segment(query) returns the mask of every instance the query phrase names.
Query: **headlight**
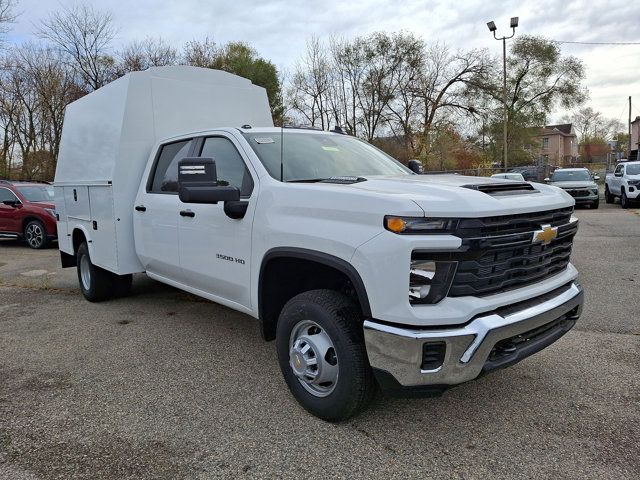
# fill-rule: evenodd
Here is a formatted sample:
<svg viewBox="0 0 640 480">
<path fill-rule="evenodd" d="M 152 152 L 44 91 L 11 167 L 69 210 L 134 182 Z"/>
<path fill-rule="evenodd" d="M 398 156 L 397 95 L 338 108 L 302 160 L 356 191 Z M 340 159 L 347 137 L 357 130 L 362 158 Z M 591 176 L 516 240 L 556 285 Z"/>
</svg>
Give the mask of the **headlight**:
<svg viewBox="0 0 640 480">
<path fill-rule="evenodd" d="M 56 211 L 55 209 L 45 208 L 43 209 L 48 212 L 52 217 L 56 218 Z"/>
<path fill-rule="evenodd" d="M 628 180 L 628 184 L 631 185 L 636 186 L 640 185 L 640 180 Z"/>
<path fill-rule="evenodd" d="M 384 216 L 384 223 L 385 229 L 398 234 L 419 234 L 442 233 L 449 233 L 456 229 L 457 224 L 457 220 L 445 218 L 406 217 L 388 216 Z"/>
<path fill-rule="evenodd" d="M 409 300 L 411 304 L 434 304 L 439 302 L 446 296 L 448 292 L 455 273 L 457 263 L 455 262 L 412 259 L 410 268 L 409 289 Z"/>
<path fill-rule="evenodd" d="M 591 192 L 596 195 L 600 194 L 599 193 L 599 191 L 596 187 L 596 189 L 591 189 Z"/>
</svg>

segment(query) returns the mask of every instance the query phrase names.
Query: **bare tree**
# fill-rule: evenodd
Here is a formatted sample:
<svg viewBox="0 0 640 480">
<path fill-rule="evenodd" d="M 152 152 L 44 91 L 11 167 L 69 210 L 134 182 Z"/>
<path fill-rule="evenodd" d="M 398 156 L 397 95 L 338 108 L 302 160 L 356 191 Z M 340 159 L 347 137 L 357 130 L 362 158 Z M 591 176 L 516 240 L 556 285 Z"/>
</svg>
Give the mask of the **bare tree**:
<svg viewBox="0 0 640 480">
<path fill-rule="evenodd" d="M 571 123 L 578 134 L 579 143 L 585 143 L 595 139 L 602 141 L 612 140 L 615 134 L 623 130 L 624 126 L 620 121 L 606 118 L 599 112 L 590 107 L 584 107 L 574 112 L 570 115 L 564 115 L 563 120 Z"/>
<path fill-rule="evenodd" d="M 193 40 L 184 45 L 183 58 L 182 60 L 185 64 L 199 67 L 210 68 L 214 65 L 219 54 L 218 48 L 214 40 L 207 37 L 202 41 Z"/>
<path fill-rule="evenodd" d="M 486 74 L 487 64 L 485 51 L 473 50 L 466 52 L 459 51 L 452 54 L 447 47 L 440 44 L 436 44 L 429 47 L 426 52 L 424 69 L 419 78 L 416 95 L 420 102 L 419 115 L 420 134 L 421 140 L 419 150 L 422 155 L 428 155 L 430 133 L 444 114 L 461 110 L 472 113 L 474 110 L 472 105 L 468 102 L 467 89 Z"/>
<path fill-rule="evenodd" d="M 66 8 L 51 14 L 48 19 L 42 22 L 37 32 L 40 37 L 49 41 L 61 50 L 66 55 L 76 71 L 89 90 L 94 90 L 106 84 L 113 78 L 114 70 L 114 60 L 110 53 L 111 43 L 116 33 L 113 23 L 112 15 L 108 12 L 95 11 L 91 6 L 82 5 Z"/>
<path fill-rule="evenodd" d="M 309 124 L 324 129 L 329 127 L 330 116 L 330 108 L 328 94 L 331 87 L 330 68 L 329 60 L 318 37 L 312 37 L 307 43 L 306 53 L 302 61 L 297 64 L 292 78 L 291 85 L 287 92 L 292 109 L 302 115 Z"/>
<path fill-rule="evenodd" d="M 161 38 L 156 38 L 148 37 L 141 41 L 133 41 L 122 50 L 118 55 L 117 76 L 121 76 L 129 72 L 146 70 L 148 68 L 161 66 L 174 65 L 178 63 L 178 53 L 176 49 L 167 43 Z"/>
</svg>

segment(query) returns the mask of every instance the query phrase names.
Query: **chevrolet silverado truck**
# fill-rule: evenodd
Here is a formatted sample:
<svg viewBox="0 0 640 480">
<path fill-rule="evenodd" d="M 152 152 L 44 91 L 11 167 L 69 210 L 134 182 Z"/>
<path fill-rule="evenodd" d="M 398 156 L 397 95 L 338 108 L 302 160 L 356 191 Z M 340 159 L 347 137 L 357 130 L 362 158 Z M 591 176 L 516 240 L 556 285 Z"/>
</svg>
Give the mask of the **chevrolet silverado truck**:
<svg viewBox="0 0 640 480">
<path fill-rule="evenodd" d="M 550 178 L 545 178 L 545 182 L 551 185 L 561 188 L 573 197 L 577 205 L 587 205 L 594 209 L 599 208 L 599 190 L 596 181 L 599 177 L 593 176 L 589 170 L 585 168 L 561 168 L 554 171 Z"/>
<path fill-rule="evenodd" d="M 611 204 L 615 203 L 615 198 L 620 198 L 620 203 L 623 209 L 628 208 L 632 202 L 637 201 L 640 194 L 640 161 L 633 161 L 618 164 L 612 174 L 607 174 L 605 180 L 605 199 L 606 203 Z"/>
<path fill-rule="evenodd" d="M 151 278 L 258 318 L 264 340 L 275 340 L 280 370 L 294 398 L 312 414 L 329 421 L 345 420 L 362 411 L 379 387 L 394 394 L 432 395 L 517 362 L 552 344 L 574 326 L 582 311 L 583 292 L 569 258 L 579 221 L 573 216 L 574 199 L 561 189 L 541 184 L 454 175 L 418 175 L 370 144 L 348 135 L 301 128 L 273 128 L 265 90 L 242 78 L 218 71 L 188 67 L 162 67 L 129 74 L 67 106 L 55 184 L 62 267 L 76 267 L 81 293 L 93 303 L 127 294 L 133 274 L 145 272 Z"/>
</svg>

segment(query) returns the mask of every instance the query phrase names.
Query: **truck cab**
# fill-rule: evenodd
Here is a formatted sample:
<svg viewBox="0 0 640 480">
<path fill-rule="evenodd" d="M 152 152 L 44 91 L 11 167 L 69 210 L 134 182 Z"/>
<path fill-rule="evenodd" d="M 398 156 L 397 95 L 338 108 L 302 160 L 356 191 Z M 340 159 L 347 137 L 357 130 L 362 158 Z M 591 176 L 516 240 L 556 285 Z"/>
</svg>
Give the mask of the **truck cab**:
<svg viewBox="0 0 640 480">
<path fill-rule="evenodd" d="M 147 113 L 153 124 L 175 131 L 173 135 L 146 137 L 146 153 L 140 142 L 116 137 L 112 155 L 76 171 L 84 153 L 74 150 L 84 143 L 63 141 L 76 135 L 75 118 L 83 118 L 81 134 L 87 136 L 87 118 L 105 120 L 90 113 L 99 105 L 119 103 L 88 100 L 66 119 L 56 184 L 62 212 L 59 229 L 67 234 L 60 247 L 63 266 L 76 266 L 81 291 L 89 301 L 104 301 L 126 293 L 133 273 L 143 273 L 157 280 L 247 314 L 259 320 L 264 340 L 275 340 L 279 366 L 292 395 L 311 413 L 330 422 L 344 420 L 364 409 L 379 387 L 391 393 L 433 395 L 464 382 L 515 363 L 545 348 L 571 329 L 582 313 L 583 293 L 570 260 L 573 239 L 578 228 L 573 198 L 561 189 L 548 185 L 455 175 L 418 175 L 370 144 L 349 135 L 298 128 L 275 128 L 267 119 L 268 110 L 243 101 L 256 87 L 211 71 L 153 69 L 135 81 L 160 80 L 168 96 L 141 105 L 114 112 L 121 124 Z M 166 100 L 226 114 L 218 119 L 205 115 L 194 124 L 198 111 L 166 117 L 155 109 Z M 197 81 L 211 84 L 201 92 L 217 89 L 215 104 L 199 107 L 176 78 L 185 75 L 190 87 Z M 225 89 L 231 84 L 246 91 L 229 104 Z M 100 180 L 92 172 L 108 163 L 107 177 Z M 115 96 L 128 98 L 127 90 L 139 91 L 129 78 L 129 87 Z M 85 207 L 74 198 L 90 198 Z M 140 94 L 128 102 L 141 102 Z"/>
</svg>

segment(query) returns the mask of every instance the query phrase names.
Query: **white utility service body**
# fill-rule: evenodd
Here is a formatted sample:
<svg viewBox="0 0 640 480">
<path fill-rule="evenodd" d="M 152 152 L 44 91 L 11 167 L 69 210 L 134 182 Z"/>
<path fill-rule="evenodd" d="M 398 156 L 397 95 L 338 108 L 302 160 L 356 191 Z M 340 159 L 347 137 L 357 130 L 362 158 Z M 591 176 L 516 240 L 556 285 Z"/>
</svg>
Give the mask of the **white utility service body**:
<svg viewBox="0 0 640 480">
<path fill-rule="evenodd" d="M 221 72 L 187 67 L 163 67 L 130 74 L 68 106 L 55 184 L 62 266 L 77 265 L 82 291 L 91 300 L 89 273 L 103 272 L 108 283 L 141 271 L 160 281 L 220 303 L 260 319 L 265 339 L 276 338 L 281 369 L 294 396 L 312 413 L 332 421 L 350 417 L 368 401 L 375 381 L 387 391 L 434 393 L 515 362 L 547 346 L 571 328 L 581 313 L 583 294 L 569 256 L 577 227 L 572 198 L 560 189 L 544 185 L 453 175 L 416 175 L 366 143 L 339 133 L 273 127 L 264 90 L 241 78 Z M 191 201 L 199 187 L 187 182 L 190 168 L 209 173 L 215 163 L 209 196 L 217 199 L 222 189 L 235 189 L 233 200 Z M 300 173 L 332 171 L 339 174 L 320 179 Z M 364 162 L 369 155 L 371 160 L 360 175 L 350 158 Z"/>
</svg>

